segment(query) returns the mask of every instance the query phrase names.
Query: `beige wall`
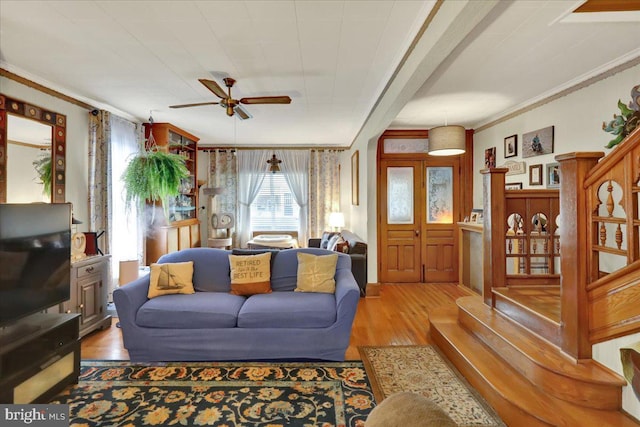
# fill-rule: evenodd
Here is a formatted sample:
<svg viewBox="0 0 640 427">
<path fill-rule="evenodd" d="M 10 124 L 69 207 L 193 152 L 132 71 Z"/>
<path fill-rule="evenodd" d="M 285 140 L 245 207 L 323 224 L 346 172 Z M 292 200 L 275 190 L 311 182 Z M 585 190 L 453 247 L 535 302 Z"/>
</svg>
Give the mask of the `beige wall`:
<svg viewBox="0 0 640 427">
<path fill-rule="evenodd" d="M 506 160 L 526 161 L 528 174 L 507 176 L 508 182 L 522 182 L 525 188 L 529 188 L 528 166 L 532 164 L 546 164 L 555 162 L 555 155 L 577 151 L 602 151 L 606 154 L 612 151 L 604 147 L 614 136 L 602 130 L 602 122 L 611 120 L 614 113 L 619 113 L 617 103 L 620 98 L 625 104 L 629 102 L 631 88 L 640 83 L 640 64 L 553 101 L 475 134 L 474 139 L 474 207 L 482 209 L 482 181 L 479 172 L 484 166 L 484 150 L 491 147 L 496 147 L 497 161 L 498 166 L 504 163 L 504 138 L 514 134 L 518 134 L 518 156 Z M 522 137 L 523 133 L 554 125 L 554 153 L 522 159 L 522 150 Z M 544 183 L 546 188 L 546 176 Z"/>
</svg>

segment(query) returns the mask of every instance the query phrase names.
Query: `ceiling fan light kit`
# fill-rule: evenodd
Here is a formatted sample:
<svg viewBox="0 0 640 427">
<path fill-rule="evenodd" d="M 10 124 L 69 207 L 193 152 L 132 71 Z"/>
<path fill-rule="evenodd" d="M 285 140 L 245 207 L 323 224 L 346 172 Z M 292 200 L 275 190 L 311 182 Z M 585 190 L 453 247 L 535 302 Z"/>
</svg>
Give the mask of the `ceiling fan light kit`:
<svg viewBox="0 0 640 427">
<path fill-rule="evenodd" d="M 200 82 L 215 95 L 220 98 L 220 101 L 174 105 L 168 108 L 183 108 L 208 105 L 219 105 L 225 108 L 227 115 L 231 117 L 237 114 L 240 119 L 245 120 L 254 117 L 240 104 L 290 104 L 292 99 L 288 96 L 275 96 L 253 97 L 247 97 L 239 99 L 234 99 L 231 95 L 231 89 L 237 81 L 231 77 L 227 77 L 222 80 L 227 88 L 227 92 L 214 81 L 206 79 L 199 79 Z"/>
<path fill-rule="evenodd" d="M 466 129 L 462 126 L 454 125 L 446 126 L 442 126 L 433 128 L 428 131 L 428 151 L 430 155 L 437 156 L 449 156 L 463 154 L 466 149 Z"/>
</svg>

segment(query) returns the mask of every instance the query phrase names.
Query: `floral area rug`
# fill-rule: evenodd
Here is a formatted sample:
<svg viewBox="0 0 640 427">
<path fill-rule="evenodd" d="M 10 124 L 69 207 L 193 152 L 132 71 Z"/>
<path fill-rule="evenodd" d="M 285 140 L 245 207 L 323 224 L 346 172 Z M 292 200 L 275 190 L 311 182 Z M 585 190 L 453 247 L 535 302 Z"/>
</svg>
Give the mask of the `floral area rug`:
<svg viewBox="0 0 640 427">
<path fill-rule="evenodd" d="M 223 362 L 171 363 L 139 365 L 125 362 L 81 361 L 80 383 L 67 388 L 50 403 L 70 404 L 70 426 L 127 426 L 168 425 L 187 426 L 213 425 L 220 427 L 243 426 L 260 426 L 269 427 L 292 426 L 308 427 L 315 426 L 363 426 L 367 415 L 376 404 L 362 362 L 290 363 L 227 363 Z"/>
<path fill-rule="evenodd" d="M 448 361 L 439 353 L 434 346 L 425 346 L 405 346 L 359 347 L 359 351 L 368 374 L 378 403 L 391 394 L 402 391 L 414 392 L 430 399 L 439 406 L 460 426 L 506 427 L 495 412 L 480 395 Z"/>
</svg>

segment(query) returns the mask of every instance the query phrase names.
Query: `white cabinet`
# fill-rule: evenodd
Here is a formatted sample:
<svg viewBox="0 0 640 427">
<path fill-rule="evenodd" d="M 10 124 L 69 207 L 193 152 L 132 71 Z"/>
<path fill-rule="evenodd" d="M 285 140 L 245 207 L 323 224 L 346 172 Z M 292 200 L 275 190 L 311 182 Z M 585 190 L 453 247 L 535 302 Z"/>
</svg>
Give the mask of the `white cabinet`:
<svg viewBox="0 0 640 427">
<path fill-rule="evenodd" d="M 68 313 L 80 313 L 80 337 L 98 329 L 104 329 L 111 326 L 111 316 L 107 314 L 108 288 L 111 280 L 110 255 L 92 256 L 71 263 L 71 293 L 70 300 L 61 304 L 61 312 Z"/>
</svg>

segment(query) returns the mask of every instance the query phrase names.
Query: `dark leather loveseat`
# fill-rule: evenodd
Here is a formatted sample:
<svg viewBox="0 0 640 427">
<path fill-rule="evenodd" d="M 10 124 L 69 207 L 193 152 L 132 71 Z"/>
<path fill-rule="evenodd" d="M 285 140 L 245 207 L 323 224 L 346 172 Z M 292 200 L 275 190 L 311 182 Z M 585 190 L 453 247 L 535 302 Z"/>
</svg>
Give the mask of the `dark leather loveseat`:
<svg viewBox="0 0 640 427">
<path fill-rule="evenodd" d="M 308 242 L 308 246 L 318 248 L 329 249 L 329 245 L 333 243 L 338 239 L 337 247 L 330 249 L 350 254 L 352 267 L 352 272 L 360 289 L 361 296 L 366 296 L 367 274 L 367 243 L 355 234 L 348 230 L 344 229 L 339 232 L 324 232 L 321 238 L 310 238 Z M 346 241 L 346 245 L 342 243 Z"/>
</svg>

